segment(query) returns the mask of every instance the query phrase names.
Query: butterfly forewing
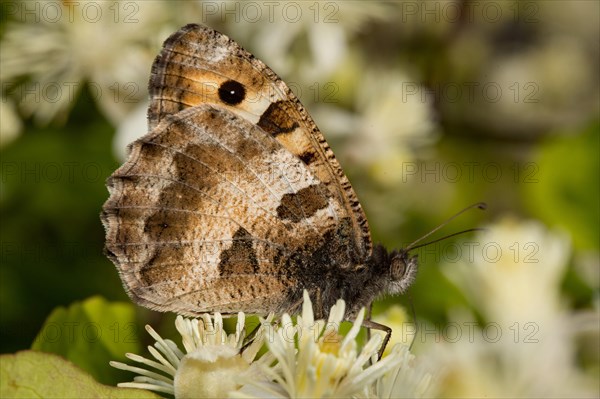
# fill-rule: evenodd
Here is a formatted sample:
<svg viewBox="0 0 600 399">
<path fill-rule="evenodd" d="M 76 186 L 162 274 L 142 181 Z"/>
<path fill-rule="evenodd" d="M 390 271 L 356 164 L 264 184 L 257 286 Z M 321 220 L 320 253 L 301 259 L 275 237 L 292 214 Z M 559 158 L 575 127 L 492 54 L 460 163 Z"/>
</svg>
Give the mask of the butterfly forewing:
<svg viewBox="0 0 600 399">
<path fill-rule="evenodd" d="M 214 104 L 227 109 L 254 123 L 273 136 L 290 152 L 301 159 L 324 186 L 343 206 L 345 210 L 339 217 L 349 217 L 353 226 L 349 246 L 354 247 L 360 259 L 367 259 L 371 252 L 371 240 L 366 218 L 354 191 L 322 134 L 297 98 L 280 78 L 263 63 L 226 36 L 207 27 L 192 24 L 184 27 L 165 41 L 164 47 L 153 65 L 149 88 L 151 96 L 151 103 L 149 111 L 149 124 L 151 128 L 167 115 L 176 113 L 185 108 L 205 103 Z M 232 82 L 238 82 L 242 89 L 236 91 Z M 229 97 L 225 96 L 230 91 L 236 92 Z"/>
</svg>

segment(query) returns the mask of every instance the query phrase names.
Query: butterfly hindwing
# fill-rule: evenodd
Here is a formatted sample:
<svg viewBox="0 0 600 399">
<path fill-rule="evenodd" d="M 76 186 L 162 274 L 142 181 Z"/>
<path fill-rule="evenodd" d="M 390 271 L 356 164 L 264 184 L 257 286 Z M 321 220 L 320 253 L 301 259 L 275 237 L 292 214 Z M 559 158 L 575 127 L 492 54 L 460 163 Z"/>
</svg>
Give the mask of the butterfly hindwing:
<svg viewBox="0 0 600 399">
<path fill-rule="evenodd" d="M 333 197 L 325 195 L 320 183 L 299 159 L 290 153 L 275 139 L 236 114 L 204 104 L 165 118 L 151 133 L 132 144 L 129 160 L 113 174 L 109 182 L 111 197 L 104 207 L 107 230 L 107 251 L 118 266 L 129 292 L 138 300 L 152 308 L 190 314 L 210 310 L 224 312 L 243 311 L 261 313 L 284 307 L 290 297 L 296 297 L 299 279 L 305 280 L 323 273 L 321 266 L 343 265 L 352 261 L 352 254 L 342 251 L 329 255 L 331 259 L 310 259 L 311 254 L 323 254 L 335 241 L 348 239 L 349 223 L 340 230 L 341 205 Z M 291 172 L 295 179 L 286 178 Z"/>
</svg>

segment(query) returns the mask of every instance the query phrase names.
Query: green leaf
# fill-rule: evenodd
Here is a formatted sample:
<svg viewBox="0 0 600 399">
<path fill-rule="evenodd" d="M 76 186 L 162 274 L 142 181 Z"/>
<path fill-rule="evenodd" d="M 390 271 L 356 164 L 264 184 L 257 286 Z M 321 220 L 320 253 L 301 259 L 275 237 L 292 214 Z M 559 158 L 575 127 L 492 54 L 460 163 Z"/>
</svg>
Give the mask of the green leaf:
<svg viewBox="0 0 600 399">
<path fill-rule="evenodd" d="M 125 352 L 139 353 L 141 348 L 138 334 L 142 327 L 135 323 L 135 311 L 133 305 L 123 302 L 115 302 L 111 303 L 100 297 L 95 296 L 82 302 L 76 302 L 67 309 L 61 307 L 57 308 L 50 314 L 32 345 L 31 349 L 57 354 L 71 361 L 93 376 L 97 380 L 103 383 L 112 384 L 122 381 L 129 380 L 131 376 L 113 368 L 108 365 L 109 360 L 126 361 Z"/>
<path fill-rule="evenodd" d="M 71 363 L 55 355 L 33 351 L 22 351 L 15 354 L 0 355 L 0 398 L 45 398 L 50 397 L 75 398 L 160 398 L 155 394 L 146 390 L 110 387 L 97 382 L 90 376 Z"/>
<path fill-rule="evenodd" d="M 600 159 L 597 154 L 600 136 L 598 133 L 600 125 L 595 121 L 586 130 L 569 135 L 564 135 L 554 138 L 543 143 L 536 163 L 528 170 L 529 174 L 525 180 L 531 184 L 524 184 L 525 199 L 533 214 L 550 226 L 559 226 L 565 228 L 571 235 L 576 249 L 597 250 L 600 236 L 599 226 L 600 210 L 598 206 L 600 171 Z"/>
</svg>

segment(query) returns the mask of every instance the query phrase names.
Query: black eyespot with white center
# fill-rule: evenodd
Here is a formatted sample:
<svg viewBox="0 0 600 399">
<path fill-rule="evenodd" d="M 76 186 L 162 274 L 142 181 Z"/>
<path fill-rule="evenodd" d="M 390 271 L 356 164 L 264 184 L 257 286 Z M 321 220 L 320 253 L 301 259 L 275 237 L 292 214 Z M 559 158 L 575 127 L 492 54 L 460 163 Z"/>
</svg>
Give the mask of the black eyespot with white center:
<svg viewBox="0 0 600 399">
<path fill-rule="evenodd" d="M 218 90 L 219 98 L 224 102 L 231 105 L 236 105 L 240 103 L 245 99 L 246 91 L 243 85 L 236 81 L 232 80 L 228 80 L 221 84 Z"/>
</svg>

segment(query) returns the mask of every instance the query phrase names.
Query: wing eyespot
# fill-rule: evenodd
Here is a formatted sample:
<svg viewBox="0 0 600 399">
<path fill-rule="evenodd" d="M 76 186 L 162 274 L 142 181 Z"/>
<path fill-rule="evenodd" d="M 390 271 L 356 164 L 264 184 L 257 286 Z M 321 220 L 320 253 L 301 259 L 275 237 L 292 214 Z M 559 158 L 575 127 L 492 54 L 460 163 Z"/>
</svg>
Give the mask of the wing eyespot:
<svg viewBox="0 0 600 399">
<path fill-rule="evenodd" d="M 244 87 L 241 83 L 234 80 L 228 80 L 221 84 L 218 90 L 219 98 L 225 103 L 231 105 L 236 105 L 240 103 L 244 100 L 246 95 L 246 91 Z"/>
</svg>

